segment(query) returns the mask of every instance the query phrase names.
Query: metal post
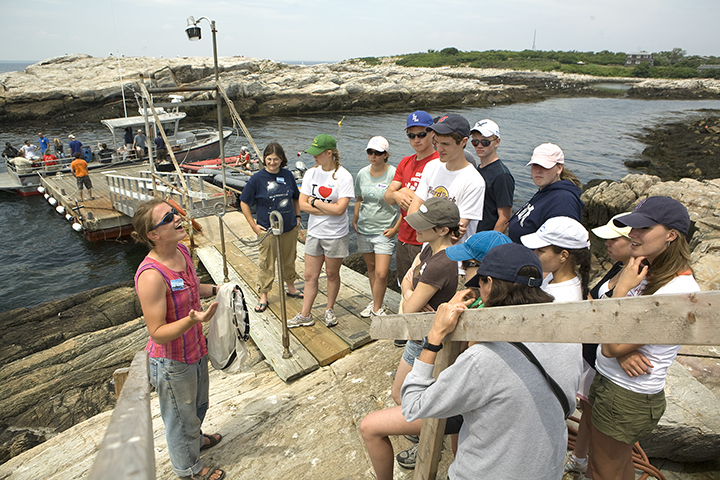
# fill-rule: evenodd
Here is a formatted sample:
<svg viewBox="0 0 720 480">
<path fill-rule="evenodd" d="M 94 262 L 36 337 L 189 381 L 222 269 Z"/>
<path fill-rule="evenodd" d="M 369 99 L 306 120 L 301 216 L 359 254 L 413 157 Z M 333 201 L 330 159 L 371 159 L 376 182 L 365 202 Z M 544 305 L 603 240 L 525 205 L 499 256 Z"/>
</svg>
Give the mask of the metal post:
<svg viewBox="0 0 720 480">
<path fill-rule="evenodd" d="M 229 272 L 227 262 L 225 243 L 223 219 L 222 218 L 226 212 L 226 206 L 224 202 L 222 204 L 218 203 L 215 204 L 215 213 L 218 217 L 219 224 L 221 252 L 223 260 L 223 267 L 224 283 L 229 282 Z M 221 206 L 221 208 L 217 207 Z"/>
<path fill-rule="evenodd" d="M 283 352 L 282 358 L 286 359 L 291 358 L 292 355 L 289 349 L 289 331 L 287 325 L 287 318 L 284 287 L 284 265 L 282 259 L 281 237 L 284 228 L 282 215 L 276 209 L 270 213 L 270 219 L 272 232 L 276 239 L 276 258 L 278 277 L 278 283 L 281 317 L 283 329 L 282 342 L 284 351 Z"/>
</svg>

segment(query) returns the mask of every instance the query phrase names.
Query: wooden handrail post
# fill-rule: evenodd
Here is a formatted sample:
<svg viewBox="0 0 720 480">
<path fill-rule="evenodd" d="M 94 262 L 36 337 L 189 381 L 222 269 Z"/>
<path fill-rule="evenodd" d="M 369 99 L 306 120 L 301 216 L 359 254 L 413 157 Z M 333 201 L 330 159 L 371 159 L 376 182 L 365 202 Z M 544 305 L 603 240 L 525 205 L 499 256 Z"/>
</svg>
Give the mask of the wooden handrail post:
<svg viewBox="0 0 720 480">
<path fill-rule="evenodd" d="M 155 466 L 152 419 L 150 412 L 150 399 L 149 366 L 147 352 L 141 351 L 136 354 L 130 367 L 129 374 L 121 393 L 95 460 L 88 474 L 88 480 L 127 480 L 155 480 Z"/>
</svg>

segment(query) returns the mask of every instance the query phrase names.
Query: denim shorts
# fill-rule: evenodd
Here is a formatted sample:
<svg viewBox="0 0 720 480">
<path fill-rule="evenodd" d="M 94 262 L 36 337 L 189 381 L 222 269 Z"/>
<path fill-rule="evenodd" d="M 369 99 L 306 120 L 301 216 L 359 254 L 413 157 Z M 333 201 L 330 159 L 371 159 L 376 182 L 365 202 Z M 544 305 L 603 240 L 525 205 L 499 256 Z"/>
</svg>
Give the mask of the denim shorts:
<svg viewBox="0 0 720 480">
<path fill-rule="evenodd" d="M 633 392 L 617 385 L 597 372 L 591 386 L 588 398 L 592 408 L 592 423 L 598 430 L 614 439 L 627 444 L 633 444 L 643 437 L 651 433 L 664 413 L 666 405 L 664 390 L 654 394 L 644 394 Z"/>
<path fill-rule="evenodd" d="M 386 237 L 383 234 L 371 235 L 358 234 L 357 236 L 358 252 L 363 253 L 371 253 L 387 255 L 392 255 L 395 249 L 395 239 Z"/>
<path fill-rule="evenodd" d="M 412 367 L 414 363 L 414 360 L 418 358 L 422 351 L 422 345 L 412 340 L 408 340 L 405 345 L 405 348 L 402 357 L 404 361 Z"/>
<path fill-rule="evenodd" d="M 305 248 L 305 254 L 312 256 L 323 256 L 331 258 L 346 258 L 349 254 L 349 235 L 340 238 L 332 239 L 319 239 L 308 235 L 306 239 Z"/>
</svg>

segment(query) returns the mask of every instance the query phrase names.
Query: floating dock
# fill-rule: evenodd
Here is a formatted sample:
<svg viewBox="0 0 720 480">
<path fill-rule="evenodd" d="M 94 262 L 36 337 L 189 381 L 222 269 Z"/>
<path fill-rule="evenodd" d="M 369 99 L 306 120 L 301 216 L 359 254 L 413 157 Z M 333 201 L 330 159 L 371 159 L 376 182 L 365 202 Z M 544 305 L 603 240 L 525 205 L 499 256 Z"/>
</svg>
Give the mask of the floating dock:
<svg viewBox="0 0 720 480">
<path fill-rule="evenodd" d="M 276 281 L 268 297 L 269 307 L 265 312 L 258 313 L 253 310 L 259 299 L 257 288 L 258 256 L 257 247 L 247 247 L 234 236 L 249 240 L 256 238 L 241 212 L 233 211 L 223 216 L 226 226 L 224 233 L 229 281 L 238 284 L 242 288 L 250 313 L 251 337 L 275 371 L 285 381 L 293 380 L 318 368 L 329 364 L 370 342 L 369 330 L 371 319 L 362 318 L 359 314 L 367 305 L 372 298 L 368 278 L 344 266 L 340 267 L 341 286 L 334 310 L 338 319 L 338 325 L 328 329 L 322 322 L 327 303 L 326 275 L 322 271 L 319 281 L 319 292 L 314 303 L 312 313 L 315 319 L 315 325 L 308 327 L 298 327 L 290 330 L 291 359 L 283 359 L 281 311 Z M 197 220 L 202 226 L 203 235 L 196 235 L 197 255 L 216 283 L 223 283 L 224 279 L 220 239 L 219 217 L 211 216 Z M 296 283 L 298 288 L 304 291 L 304 244 L 298 242 L 298 257 L 296 261 L 296 271 L 300 279 Z M 400 298 L 398 293 L 388 289 L 385 298 L 386 312 L 396 313 Z M 286 296 L 287 319 L 294 317 L 302 309 L 302 300 Z"/>
</svg>

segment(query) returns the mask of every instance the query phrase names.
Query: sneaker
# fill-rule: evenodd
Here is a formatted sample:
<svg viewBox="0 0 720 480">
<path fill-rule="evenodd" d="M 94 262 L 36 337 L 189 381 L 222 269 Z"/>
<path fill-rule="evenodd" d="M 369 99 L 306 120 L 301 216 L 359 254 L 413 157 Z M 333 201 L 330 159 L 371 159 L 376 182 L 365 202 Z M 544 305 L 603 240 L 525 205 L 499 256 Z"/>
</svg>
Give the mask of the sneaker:
<svg viewBox="0 0 720 480">
<path fill-rule="evenodd" d="M 371 316 L 386 316 L 386 314 L 383 308 L 381 308 L 377 311 L 371 311 Z"/>
<path fill-rule="evenodd" d="M 404 468 L 409 469 L 414 469 L 415 467 L 418 444 L 414 444 L 412 447 L 396 455 L 396 459 L 399 465 Z"/>
<path fill-rule="evenodd" d="M 419 443 L 419 436 L 417 435 L 404 435 L 405 438 L 415 444 Z"/>
<path fill-rule="evenodd" d="M 375 303 L 371 300 L 369 304 L 360 312 L 360 316 L 364 318 L 369 318 L 371 315 L 373 310 L 374 304 Z"/>
<path fill-rule="evenodd" d="M 584 464 L 579 463 L 577 458 L 570 451 L 566 458 L 566 462 L 564 468 L 564 473 L 574 472 L 581 473 L 585 473 L 587 469 L 588 462 L 586 457 Z"/>
<path fill-rule="evenodd" d="M 324 318 L 324 322 L 327 327 L 331 327 L 337 325 L 337 318 L 335 314 L 333 309 L 328 309 L 325 311 Z"/>
<path fill-rule="evenodd" d="M 291 319 L 287 321 L 288 328 L 292 328 L 304 326 L 311 326 L 315 323 L 311 313 L 310 317 L 305 317 L 298 313 Z"/>
</svg>

